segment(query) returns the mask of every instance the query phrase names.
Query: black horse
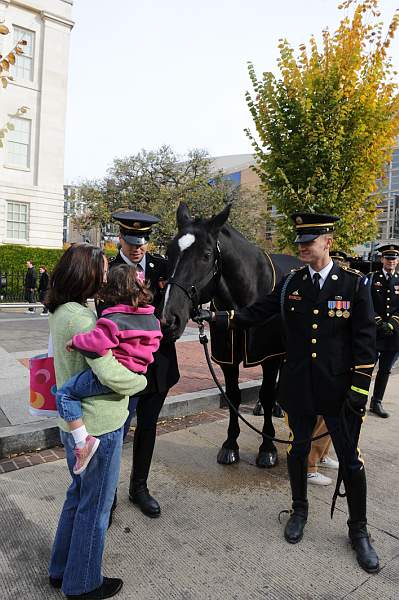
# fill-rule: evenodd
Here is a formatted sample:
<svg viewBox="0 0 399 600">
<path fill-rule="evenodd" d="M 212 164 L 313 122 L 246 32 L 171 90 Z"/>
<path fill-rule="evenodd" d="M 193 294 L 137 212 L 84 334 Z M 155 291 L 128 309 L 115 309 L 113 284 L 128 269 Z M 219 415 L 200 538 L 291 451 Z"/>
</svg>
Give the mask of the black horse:
<svg viewBox="0 0 399 600">
<path fill-rule="evenodd" d="M 187 205 L 181 203 L 177 212 L 178 233 L 167 248 L 169 279 L 164 298 L 163 319 L 165 335 L 174 340 L 181 336 L 194 309 L 200 304 L 211 301 L 218 310 L 238 309 L 251 303 L 271 292 L 283 275 L 301 264 L 296 258 L 284 255 L 268 255 L 247 240 L 236 230 L 226 223 L 230 210 L 230 205 L 211 219 L 191 219 Z M 244 332 L 237 330 L 231 331 L 221 339 L 215 328 L 211 328 L 212 358 L 220 364 L 225 378 L 226 394 L 238 409 L 242 397 L 238 383 L 240 362 L 249 367 L 260 363 L 263 371 L 263 379 L 258 398 L 264 410 L 263 432 L 273 437 L 275 433 L 272 418 L 272 411 L 275 401 L 275 388 L 277 375 L 284 351 L 280 333 L 281 329 L 280 316 L 272 318 L 263 325 Z M 237 415 L 230 409 L 228 436 L 218 454 L 217 460 L 221 464 L 231 464 L 239 461 L 239 448 L 237 441 L 240 430 Z M 274 467 L 277 463 L 277 450 L 272 441 L 263 438 L 256 461 L 259 467 Z"/>
</svg>

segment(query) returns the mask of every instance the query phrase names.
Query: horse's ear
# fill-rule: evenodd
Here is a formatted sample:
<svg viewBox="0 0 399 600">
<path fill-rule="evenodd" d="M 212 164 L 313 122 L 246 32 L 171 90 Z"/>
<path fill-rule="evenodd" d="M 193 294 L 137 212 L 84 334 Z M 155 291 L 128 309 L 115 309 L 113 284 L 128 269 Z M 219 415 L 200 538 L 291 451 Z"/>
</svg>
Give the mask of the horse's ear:
<svg viewBox="0 0 399 600">
<path fill-rule="evenodd" d="M 187 204 L 183 202 L 180 202 L 176 214 L 176 218 L 178 230 L 182 229 L 189 224 L 192 220 L 191 216 L 190 215 L 189 209 Z"/>
<path fill-rule="evenodd" d="M 219 231 L 223 225 L 224 225 L 228 218 L 230 213 L 231 208 L 231 204 L 229 202 L 222 211 L 216 215 L 212 217 L 209 221 L 209 225 L 212 231 Z"/>
</svg>

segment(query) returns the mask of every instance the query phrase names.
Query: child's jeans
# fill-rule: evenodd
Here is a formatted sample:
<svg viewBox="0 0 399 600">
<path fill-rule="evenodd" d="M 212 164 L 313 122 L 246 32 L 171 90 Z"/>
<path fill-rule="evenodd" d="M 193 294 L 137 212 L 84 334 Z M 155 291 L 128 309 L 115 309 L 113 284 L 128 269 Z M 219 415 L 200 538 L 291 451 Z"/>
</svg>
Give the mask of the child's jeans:
<svg viewBox="0 0 399 600">
<path fill-rule="evenodd" d="M 57 390 L 56 397 L 57 408 L 60 415 L 65 421 L 70 422 L 82 418 L 83 415 L 81 403 L 82 398 L 113 393 L 111 389 L 101 383 L 91 369 L 87 369 L 70 378 Z"/>
</svg>

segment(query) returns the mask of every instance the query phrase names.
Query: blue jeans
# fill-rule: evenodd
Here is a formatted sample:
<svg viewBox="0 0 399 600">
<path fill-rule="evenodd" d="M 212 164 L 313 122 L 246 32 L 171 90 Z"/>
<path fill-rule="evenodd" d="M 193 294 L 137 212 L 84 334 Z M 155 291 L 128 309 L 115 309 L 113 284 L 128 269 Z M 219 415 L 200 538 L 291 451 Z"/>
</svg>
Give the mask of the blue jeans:
<svg viewBox="0 0 399 600">
<path fill-rule="evenodd" d="M 73 475 L 73 466 L 75 462 L 73 435 L 61 431 L 61 440 L 65 448 L 68 467 L 72 478 L 61 513 L 51 555 L 49 570 L 49 576 L 63 579 L 62 590 L 64 594 L 78 595 L 89 592 L 102 585 L 103 579 L 101 567 L 105 540 L 111 507 L 113 502 L 119 476 L 122 449 L 123 431 L 122 427 L 115 431 L 99 436 L 101 443 L 85 471 L 79 476 Z"/>
<path fill-rule="evenodd" d="M 82 398 L 113 393 L 111 389 L 101 383 L 91 369 L 87 369 L 73 376 L 63 384 L 56 394 L 56 401 L 58 412 L 63 419 L 68 422 L 82 418 L 83 413 L 81 403 Z"/>
<path fill-rule="evenodd" d="M 138 402 L 140 398 L 140 396 L 130 396 L 129 399 L 128 409 L 129 413 L 124 425 L 124 429 L 123 438 L 125 439 L 126 436 L 129 431 L 131 422 L 136 413 L 136 410 Z"/>
</svg>

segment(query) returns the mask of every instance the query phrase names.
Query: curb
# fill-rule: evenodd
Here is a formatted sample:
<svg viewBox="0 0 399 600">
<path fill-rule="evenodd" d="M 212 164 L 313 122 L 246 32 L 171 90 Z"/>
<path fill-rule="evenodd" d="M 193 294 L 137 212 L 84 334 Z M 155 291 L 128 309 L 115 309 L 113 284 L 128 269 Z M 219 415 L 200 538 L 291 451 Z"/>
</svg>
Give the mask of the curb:
<svg viewBox="0 0 399 600">
<path fill-rule="evenodd" d="M 21 454 L 54 447 L 61 444 L 56 417 L 31 423 L 0 428 L 0 458 L 6 458 L 12 454 Z M 221 394 L 217 388 L 203 390 L 167 397 L 160 415 L 159 419 L 184 417 L 196 414 L 211 409 L 215 409 L 220 407 Z M 258 397 L 258 392 L 261 384 L 261 380 L 253 380 L 240 384 L 242 403 L 248 403 L 255 402 Z M 132 424 L 137 423 L 134 418 Z"/>
</svg>

